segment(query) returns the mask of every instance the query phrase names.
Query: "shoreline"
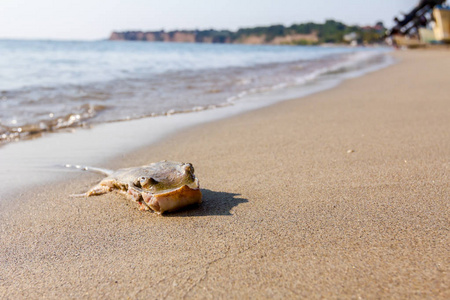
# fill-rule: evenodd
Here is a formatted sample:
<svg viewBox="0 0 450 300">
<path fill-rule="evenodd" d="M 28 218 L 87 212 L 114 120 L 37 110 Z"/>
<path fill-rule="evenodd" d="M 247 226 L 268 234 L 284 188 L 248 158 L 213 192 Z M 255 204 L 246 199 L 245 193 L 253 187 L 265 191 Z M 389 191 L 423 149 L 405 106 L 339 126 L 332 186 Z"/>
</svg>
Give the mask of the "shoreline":
<svg viewBox="0 0 450 300">
<path fill-rule="evenodd" d="M 336 87 L 299 99 L 291 100 L 187 129 L 157 143 L 123 155 L 107 167 L 131 166 L 164 159 L 193 162 L 204 194 L 204 203 L 199 207 L 163 217 L 137 210 L 135 205 L 116 193 L 87 199 L 70 199 L 67 195 L 88 188 L 101 177 L 95 174 L 83 173 L 63 185 L 40 185 L 32 191 L 20 191 L 23 203 L 0 204 L 0 298 L 57 298 L 62 296 L 77 298 L 154 298 L 207 297 L 229 298 L 248 297 L 271 298 L 424 298 L 445 299 L 449 297 L 448 243 L 450 146 L 447 87 L 450 81 L 446 75 L 450 65 L 447 51 L 409 51 L 392 54 L 401 61 L 387 68 L 346 81 Z"/>
<path fill-rule="evenodd" d="M 80 82 L 80 86 L 68 83 L 56 83 L 46 88 L 36 86 L 29 89 L 23 86 L 16 89 L 5 89 L 2 93 L 3 105 L 8 113 L 0 113 L 0 146 L 9 142 L 37 138 L 42 134 L 67 130 L 76 130 L 82 127 L 88 128 L 99 124 L 132 120 L 150 117 L 192 112 L 231 105 L 248 95 L 264 94 L 269 91 L 298 87 L 316 81 L 330 73 L 344 73 L 348 70 L 359 69 L 363 70 L 371 65 L 385 64 L 387 48 L 372 50 L 358 48 L 344 51 L 341 46 L 339 52 L 334 54 L 322 46 L 317 51 L 330 52 L 326 55 L 320 55 L 315 59 L 307 59 L 315 51 L 300 49 L 305 60 L 295 59 L 291 62 L 263 63 L 252 66 L 234 66 L 201 70 L 184 70 L 163 72 L 160 76 L 141 75 L 133 79 L 126 78 L 95 82 Z M 8 102 L 16 98 L 17 108 L 28 105 L 25 100 L 36 93 L 35 105 L 30 103 L 28 120 L 24 120 L 19 111 L 13 109 L 14 105 Z M 49 108 L 47 98 L 57 97 L 63 99 L 58 105 L 64 105 L 64 109 Z M 85 95 L 80 100 L 75 96 L 81 89 Z M 105 100 L 95 101 L 95 94 L 100 94 Z M 93 101 L 84 101 L 91 93 L 94 97 Z M 121 104 L 122 99 L 127 99 L 127 105 Z M 117 91 L 113 86 L 120 86 Z M 180 86 L 187 85 L 184 89 Z"/>
<path fill-rule="evenodd" d="M 352 64 L 348 65 L 351 69 L 344 72 L 337 70 L 336 74 L 316 77 L 313 81 L 298 85 L 280 89 L 275 89 L 262 93 L 249 94 L 229 105 L 205 110 L 186 113 L 177 113 L 172 115 L 141 118 L 125 121 L 111 122 L 95 124 L 90 128 L 70 128 L 55 132 L 44 133 L 44 137 L 2 145 L 0 149 L 0 164 L 2 168 L 0 172 L 0 202 L 4 202 L 13 197 L 16 190 L 20 190 L 52 182 L 56 184 L 62 180 L 69 180 L 77 175 L 73 171 L 62 168 L 65 164 L 104 167 L 125 153 L 154 144 L 190 127 L 201 125 L 269 106 L 292 99 L 302 98 L 312 94 L 336 87 L 347 79 L 361 76 L 389 66 L 395 63 L 389 53 L 380 54 L 381 60 L 363 67 L 354 69 Z"/>
</svg>

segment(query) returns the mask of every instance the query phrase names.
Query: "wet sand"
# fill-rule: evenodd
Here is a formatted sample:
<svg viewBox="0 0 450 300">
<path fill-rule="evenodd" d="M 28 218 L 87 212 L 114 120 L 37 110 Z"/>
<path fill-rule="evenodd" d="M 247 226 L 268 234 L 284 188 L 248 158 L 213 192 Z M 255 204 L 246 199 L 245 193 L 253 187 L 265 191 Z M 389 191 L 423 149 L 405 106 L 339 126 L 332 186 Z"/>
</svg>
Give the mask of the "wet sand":
<svg viewBox="0 0 450 300">
<path fill-rule="evenodd" d="M 102 177 L 95 174 L 80 173 L 73 180 L 56 185 L 43 185 L 31 191 L 18 191 L 15 201 L 3 201 L 0 207 L 0 299 L 39 298 L 303 298 L 422 298 L 445 299 L 450 298 L 449 251 L 450 171 L 450 56 L 448 51 L 416 51 L 394 53 L 401 62 L 386 69 L 344 82 L 337 88 L 186 130 L 150 147 L 131 153 L 126 153 L 103 166 L 110 168 L 133 166 L 164 159 L 193 162 L 204 193 L 204 203 L 196 208 L 164 216 L 139 211 L 135 205 L 116 193 L 88 199 L 70 198 L 70 194 L 83 192 Z"/>
</svg>

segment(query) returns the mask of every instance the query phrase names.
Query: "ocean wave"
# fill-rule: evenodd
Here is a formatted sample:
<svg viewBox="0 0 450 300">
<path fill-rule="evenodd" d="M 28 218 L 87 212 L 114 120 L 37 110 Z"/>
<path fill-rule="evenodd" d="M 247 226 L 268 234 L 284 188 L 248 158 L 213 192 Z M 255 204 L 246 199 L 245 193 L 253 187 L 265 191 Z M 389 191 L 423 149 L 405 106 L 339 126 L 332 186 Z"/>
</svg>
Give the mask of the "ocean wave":
<svg viewBox="0 0 450 300">
<path fill-rule="evenodd" d="M 336 50 L 328 51 L 328 55 L 320 55 L 311 60 L 309 47 L 301 59 L 285 62 L 269 62 L 244 66 L 231 66 L 219 68 L 178 70 L 155 74 L 132 73 L 125 78 L 121 77 L 105 81 L 92 81 L 84 83 L 29 86 L 0 91 L 0 143 L 36 137 L 46 132 L 100 123 L 193 112 L 229 106 L 252 95 L 302 86 L 324 77 L 354 71 L 378 63 L 385 58 L 384 51 L 361 49 L 347 50 L 342 53 Z M 290 47 L 300 52 L 304 47 Z M 227 45 L 233 51 L 234 47 Z"/>
</svg>

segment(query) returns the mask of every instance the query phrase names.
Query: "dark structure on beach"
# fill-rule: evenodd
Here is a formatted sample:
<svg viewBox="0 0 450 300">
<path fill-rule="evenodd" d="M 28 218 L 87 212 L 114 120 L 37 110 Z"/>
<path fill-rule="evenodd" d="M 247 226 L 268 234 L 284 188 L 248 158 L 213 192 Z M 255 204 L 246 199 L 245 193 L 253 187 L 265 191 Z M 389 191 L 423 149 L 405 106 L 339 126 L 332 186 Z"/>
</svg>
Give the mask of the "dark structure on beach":
<svg viewBox="0 0 450 300">
<path fill-rule="evenodd" d="M 401 20 L 396 17 L 394 20 L 397 24 L 385 33 L 387 37 L 395 35 L 405 35 L 410 34 L 414 31 L 416 33 L 418 32 L 418 28 L 426 26 L 433 18 L 431 12 L 436 6 L 445 4 L 446 0 L 421 0 L 417 6 L 412 9 L 409 13 L 404 15 L 403 19 Z"/>
</svg>

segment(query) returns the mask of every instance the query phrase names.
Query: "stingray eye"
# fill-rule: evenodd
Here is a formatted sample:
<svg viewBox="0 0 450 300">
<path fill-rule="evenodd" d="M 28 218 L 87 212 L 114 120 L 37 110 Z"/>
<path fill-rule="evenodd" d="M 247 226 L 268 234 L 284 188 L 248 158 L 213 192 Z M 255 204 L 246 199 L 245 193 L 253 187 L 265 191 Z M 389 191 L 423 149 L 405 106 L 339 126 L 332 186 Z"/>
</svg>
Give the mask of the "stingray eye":
<svg viewBox="0 0 450 300">
<path fill-rule="evenodd" d="M 141 187 L 145 187 L 144 188 L 149 186 L 154 185 L 158 183 L 159 182 L 154 179 L 150 177 L 141 177 L 139 181 L 140 181 L 140 183 Z"/>
<path fill-rule="evenodd" d="M 192 173 L 194 173 L 194 169 L 192 165 L 193 164 L 188 163 L 186 164 L 184 164 L 184 169 L 186 173 L 194 174 Z"/>
</svg>

